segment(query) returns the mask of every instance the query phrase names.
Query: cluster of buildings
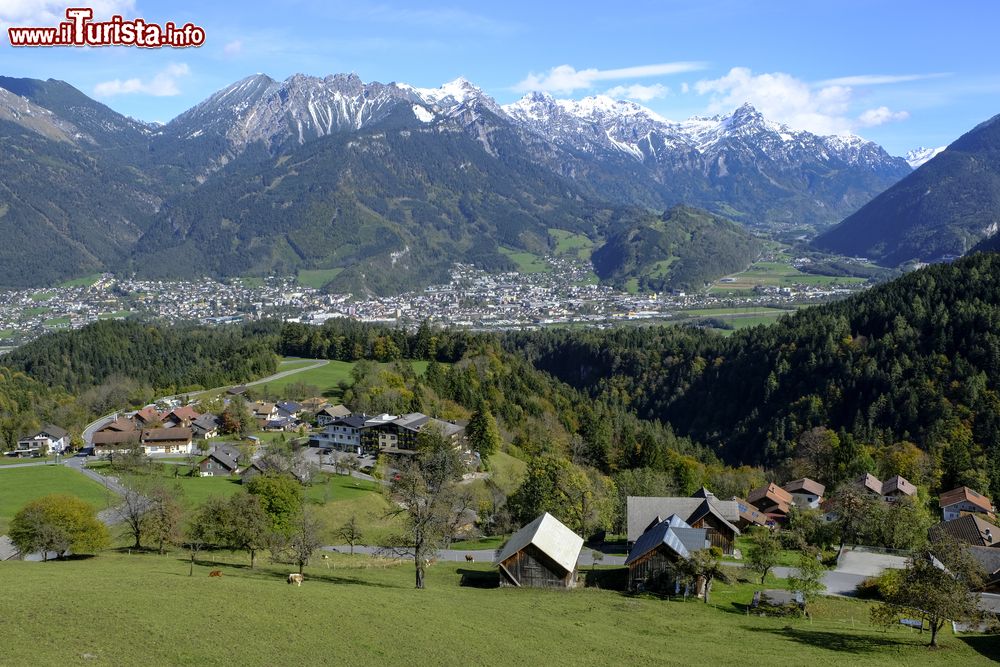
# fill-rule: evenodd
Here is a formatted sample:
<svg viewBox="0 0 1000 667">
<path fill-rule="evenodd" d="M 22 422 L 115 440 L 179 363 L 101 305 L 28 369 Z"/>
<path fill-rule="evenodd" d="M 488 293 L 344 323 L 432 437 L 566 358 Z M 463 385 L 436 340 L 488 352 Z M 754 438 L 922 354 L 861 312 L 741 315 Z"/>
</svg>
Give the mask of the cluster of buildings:
<svg viewBox="0 0 1000 667">
<path fill-rule="evenodd" d="M 791 306 L 845 296 L 865 286 L 822 287 L 805 285 L 759 289 L 753 293 L 728 294 L 718 290 L 706 293 L 632 294 L 599 284 L 589 263 L 575 257 L 542 257 L 547 270 L 533 273 L 489 273 L 464 264 L 454 265 L 449 282 L 398 295 L 358 300 L 347 294 L 326 294 L 300 283 L 294 276 L 218 281 L 207 278 L 189 281 L 155 281 L 124 279 L 105 274 L 89 285 L 68 285 L 49 288 L 0 291 L 0 343 L 13 348 L 52 330 L 81 327 L 100 319 L 129 317 L 153 318 L 171 322 L 199 322 L 205 324 L 222 324 L 270 318 L 319 324 L 334 318 L 348 318 L 368 322 L 381 322 L 413 326 L 427 319 L 458 327 L 488 330 L 577 322 L 601 327 L 628 320 L 683 320 L 692 318 L 684 310 L 718 307 Z"/>
<path fill-rule="evenodd" d="M 824 497 L 826 486 L 809 478 L 800 478 L 780 486 L 773 482 L 752 491 L 745 500 L 736 498 L 743 520 L 750 524 L 765 526 L 783 525 L 793 507 L 801 509 L 822 509 L 827 522 L 837 519 L 837 509 L 835 500 Z M 879 498 L 888 503 L 894 502 L 903 497 L 914 497 L 917 493 L 917 487 L 901 476 L 897 475 L 883 482 L 870 474 L 865 474 L 851 482 L 851 486 L 865 496 L 872 498 Z"/>
<path fill-rule="evenodd" d="M 418 412 L 399 415 L 382 414 L 375 416 L 360 414 L 340 414 L 347 409 L 337 405 L 335 410 L 317 416 L 318 422 L 324 426 L 323 430 L 310 436 L 310 444 L 325 449 L 361 454 L 385 453 L 391 455 L 411 455 L 416 452 L 418 437 L 423 430 L 430 428 L 434 429 L 450 442 L 458 446 L 464 436 L 465 426 L 453 422 L 441 420 Z"/>
<path fill-rule="evenodd" d="M 674 564 L 698 551 L 715 546 L 732 555 L 736 536 L 740 535 L 738 507 L 734 501 L 723 501 L 703 487 L 691 497 L 627 497 L 628 555 L 625 562 L 628 569 L 628 588 L 633 591 L 643 591 L 655 586 L 672 588 L 676 592 L 681 591 L 681 583 L 673 577 Z M 524 586 L 569 588 L 576 585 L 576 566 L 584 540 L 548 513 L 542 515 L 513 535 L 500 550 L 494 564 L 499 569 L 501 586 Z M 698 582 L 691 593 L 703 595 L 703 584 Z"/>
</svg>

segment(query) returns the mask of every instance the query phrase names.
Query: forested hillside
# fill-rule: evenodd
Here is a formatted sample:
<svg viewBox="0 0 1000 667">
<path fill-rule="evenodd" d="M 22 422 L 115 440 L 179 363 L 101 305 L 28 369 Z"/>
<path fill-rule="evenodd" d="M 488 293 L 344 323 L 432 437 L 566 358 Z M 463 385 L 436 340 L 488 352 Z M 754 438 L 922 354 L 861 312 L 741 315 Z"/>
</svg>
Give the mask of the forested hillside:
<svg viewBox="0 0 1000 667">
<path fill-rule="evenodd" d="M 968 252 L 979 240 L 997 233 L 998 226 L 995 213 L 1000 205 L 1000 115 L 982 123 L 949 145 L 947 149 L 875 198 L 841 223 L 815 239 L 817 247 L 843 254 L 865 256 L 887 266 L 895 266 L 911 260 L 933 261 L 949 255 L 956 256 Z"/>
<path fill-rule="evenodd" d="M 728 220 L 689 206 L 676 206 L 658 218 L 651 217 L 612 234 L 607 243 L 593 253 L 594 271 L 603 279 L 623 289 L 631 279 L 642 291 L 662 291 L 670 289 L 701 289 L 706 282 L 727 274 L 744 270 L 754 259 L 760 245 L 745 229 Z"/>
<path fill-rule="evenodd" d="M 117 377 L 161 393 L 182 392 L 194 387 L 209 388 L 246 381 L 275 372 L 277 365 L 273 339 L 255 329 L 243 328 L 170 327 L 125 321 L 102 321 L 78 330 L 50 334 L 17 349 L 3 358 L 3 365 L 25 373 L 47 386 L 78 393 Z"/>
<path fill-rule="evenodd" d="M 790 457 L 812 455 L 799 447 L 803 434 L 818 426 L 834 430 L 840 437 L 829 439 L 824 466 L 827 479 L 841 478 L 874 465 L 871 456 L 904 452 L 913 458 L 906 472 L 935 489 L 963 484 L 1000 493 L 1000 255 L 979 253 L 950 265 L 935 265 L 839 303 L 802 310 L 772 326 L 739 331 L 727 338 L 695 330 L 667 327 L 577 332 L 552 330 L 507 336 L 506 347 L 530 358 L 536 366 L 597 397 L 633 408 L 641 417 L 662 419 L 681 433 L 713 446 L 728 462 L 778 464 Z"/>
</svg>

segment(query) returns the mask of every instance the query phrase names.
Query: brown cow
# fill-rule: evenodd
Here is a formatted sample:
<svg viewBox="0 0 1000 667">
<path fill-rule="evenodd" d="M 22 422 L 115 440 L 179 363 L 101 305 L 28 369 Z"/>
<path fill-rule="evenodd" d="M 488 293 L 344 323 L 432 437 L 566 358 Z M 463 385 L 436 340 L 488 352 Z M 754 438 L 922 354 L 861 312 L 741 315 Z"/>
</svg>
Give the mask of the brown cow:
<svg viewBox="0 0 1000 667">
<path fill-rule="evenodd" d="M 214 570 L 209 573 L 209 577 L 222 577 L 223 573 L 219 570 Z"/>
<path fill-rule="evenodd" d="M 289 585 L 294 583 L 298 586 L 300 586 L 304 579 L 304 575 L 296 573 L 292 573 L 288 575 L 287 582 Z"/>
<path fill-rule="evenodd" d="M 475 558 L 473 554 L 466 554 L 464 559 L 468 562 L 474 562 Z"/>
</svg>

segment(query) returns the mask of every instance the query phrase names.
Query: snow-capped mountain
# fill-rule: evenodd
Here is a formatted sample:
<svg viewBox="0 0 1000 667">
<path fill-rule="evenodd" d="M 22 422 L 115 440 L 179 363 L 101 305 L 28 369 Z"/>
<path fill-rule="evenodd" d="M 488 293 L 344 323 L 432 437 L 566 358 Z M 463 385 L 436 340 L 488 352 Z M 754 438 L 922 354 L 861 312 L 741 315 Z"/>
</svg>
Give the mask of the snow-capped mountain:
<svg viewBox="0 0 1000 667">
<path fill-rule="evenodd" d="M 558 100 L 545 93 L 530 93 L 518 101 L 502 107 L 506 113 L 530 130 L 559 144 L 591 152 L 607 150 L 629 154 L 639 160 L 671 161 L 675 154 L 693 152 L 703 156 L 715 156 L 728 145 L 739 141 L 770 160 L 793 162 L 802 158 L 804 152 L 821 161 L 838 161 L 849 165 L 876 168 L 884 166 L 900 167 L 898 159 L 891 157 L 878 145 L 855 135 L 818 136 L 808 132 L 794 130 L 785 125 L 768 120 L 750 104 L 745 104 L 730 114 L 708 118 L 693 118 L 680 122 L 668 120 L 634 102 L 614 100 L 605 96 L 588 97 L 582 100 Z"/>
<path fill-rule="evenodd" d="M 908 164 L 914 169 L 916 169 L 946 149 L 947 145 L 935 148 L 919 147 L 915 149 L 908 151 L 905 157 Z"/>
</svg>

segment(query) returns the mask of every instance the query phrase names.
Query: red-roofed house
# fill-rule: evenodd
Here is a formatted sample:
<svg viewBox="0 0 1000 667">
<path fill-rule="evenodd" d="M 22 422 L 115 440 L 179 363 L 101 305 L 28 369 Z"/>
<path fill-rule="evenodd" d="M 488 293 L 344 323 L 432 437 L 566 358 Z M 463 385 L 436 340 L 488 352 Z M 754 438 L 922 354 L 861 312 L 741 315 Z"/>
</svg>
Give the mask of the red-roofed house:
<svg viewBox="0 0 1000 667">
<path fill-rule="evenodd" d="M 993 517 L 994 509 L 990 498 L 964 486 L 942 494 L 939 499 L 944 521 L 950 521 L 966 514 L 975 513 L 985 514 L 989 517 Z"/>
<path fill-rule="evenodd" d="M 897 475 L 886 480 L 882 486 L 882 495 L 884 500 L 891 502 L 905 496 L 915 496 L 917 492 L 917 487 L 901 476 Z"/>
<path fill-rule="evenodd" d="M 799 507 L 813 509 L 818 508 L 823 499 L 823 495 L 825 491 L 825 485 L 808 478 L 802 478 L 785 484 L 782 488 L 792 496 L 793 503 Z"/>
<path fill-rule="evenodd" d="M 782 520 L 786 517 L 793 502 L 792 494 L 772 482 L 766 486 L 755 490 L 748 495 L 747 499 L 749 503 L 775 520 Z"/>
</svg>

